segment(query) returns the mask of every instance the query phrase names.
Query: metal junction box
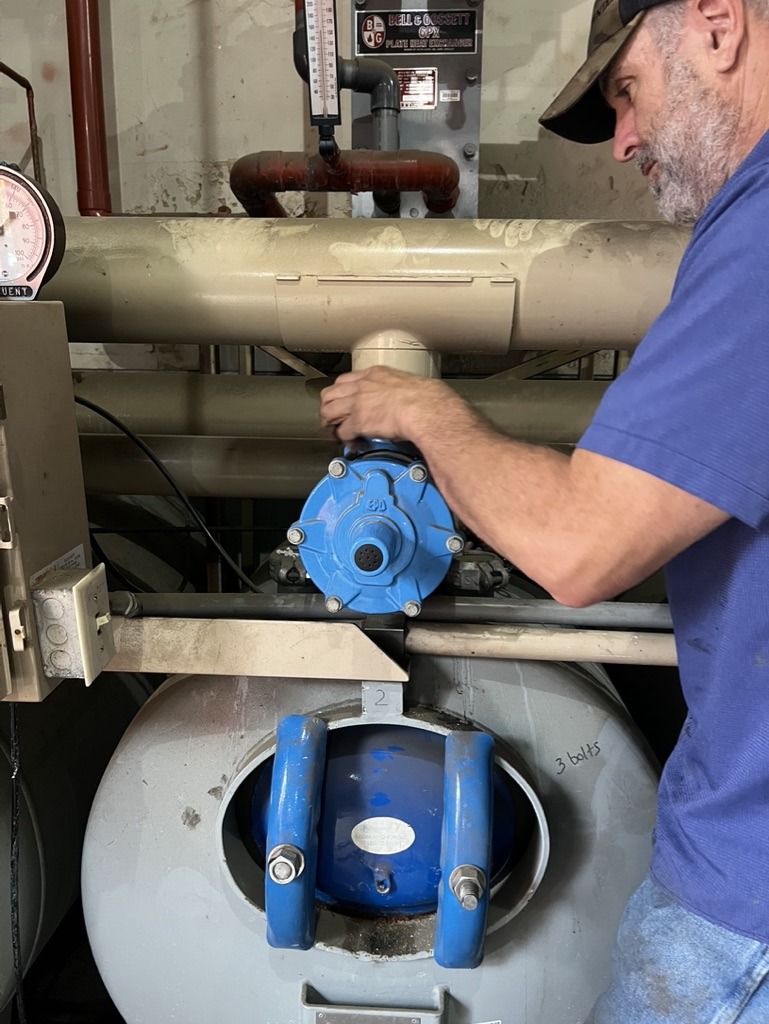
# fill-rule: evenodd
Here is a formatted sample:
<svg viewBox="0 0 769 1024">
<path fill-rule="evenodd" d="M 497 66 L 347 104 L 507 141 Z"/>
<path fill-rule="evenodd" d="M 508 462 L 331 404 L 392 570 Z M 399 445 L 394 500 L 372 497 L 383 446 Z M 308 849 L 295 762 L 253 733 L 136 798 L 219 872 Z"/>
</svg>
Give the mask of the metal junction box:
<svg viewBox="0 0 769 1024">
<path fill-rule="evenodd" d="M 354 0 L 352 36 L 355 57 L 377 57 L 391 64 L 399 77 L 401 90 L 400 148 L 440 152 L 453 158 L 461 168 L 460 199 L 452 215 L 458 218 L 473 218 L 478 216 L 478 189 L 483 20 L 483 0 Z M 369 149 L 372 145 L 370 99 L 367 95 L 352 94 L 352 148 Z M 426 209 L 419 193 L 406 193 L 402 196 L 401 217 L 425 217 Z M 353 196 L 353 215 L 371 217 L 375 211 L 371 193 Z"/>
<path fill-rule="evenodd" d="M 90 568 L 88 524 L 63 305 L 55 302 L 0 302 L 0 601 L 2 605 L 2 628 L 0 632 L 0 700 L 41 701 L 62 680 L 45 676 L 40 653 L 31 592 L 50 570 Z"/>
</svg>

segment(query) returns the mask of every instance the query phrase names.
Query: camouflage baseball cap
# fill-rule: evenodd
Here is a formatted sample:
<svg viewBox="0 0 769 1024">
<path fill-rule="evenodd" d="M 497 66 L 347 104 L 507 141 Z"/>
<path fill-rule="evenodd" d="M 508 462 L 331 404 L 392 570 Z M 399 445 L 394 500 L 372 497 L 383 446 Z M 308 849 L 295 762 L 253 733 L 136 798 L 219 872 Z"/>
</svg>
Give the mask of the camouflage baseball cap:
<svg viewBox="0 0 769 1024">
<path fill-rule="evenodd" d="M 640 23 L 647 10 L 670 0 L 595 0 L 589 38 L 587 60 L 540 118 L 540 123 L 554 133 L 571 141 L 593 143 L 606 141 L 614 135 L 615 115 L 601 94 L 599 80 Z"/>
</svg>

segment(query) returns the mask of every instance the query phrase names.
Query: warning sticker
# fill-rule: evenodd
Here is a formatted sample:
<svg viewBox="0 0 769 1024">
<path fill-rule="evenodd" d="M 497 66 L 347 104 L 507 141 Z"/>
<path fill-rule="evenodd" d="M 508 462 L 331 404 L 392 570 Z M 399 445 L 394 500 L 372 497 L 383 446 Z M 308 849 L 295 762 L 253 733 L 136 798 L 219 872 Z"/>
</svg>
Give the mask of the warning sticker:
<svg viewBox="0 0 769 1024">
<path fill-rule="evenodd" d="M 439 54 L 475 53 L 477 49 L 477 11 L 425 10 L 412 10 L 397 12 L 357 12 L 356 55 L 372 54 L 391 55 L 424 53 Z"/>
<path fill-rule="evenodd" d="M 420 109 L 424 110 L 435 109 L 437 105 L 437 91 L 438 75 L 437 68 L 429 68 L 407 69 L 395 68 L 395 73 L 398 78 L 400 86 L 401 110 L 410 110 Z"/>
</svg>

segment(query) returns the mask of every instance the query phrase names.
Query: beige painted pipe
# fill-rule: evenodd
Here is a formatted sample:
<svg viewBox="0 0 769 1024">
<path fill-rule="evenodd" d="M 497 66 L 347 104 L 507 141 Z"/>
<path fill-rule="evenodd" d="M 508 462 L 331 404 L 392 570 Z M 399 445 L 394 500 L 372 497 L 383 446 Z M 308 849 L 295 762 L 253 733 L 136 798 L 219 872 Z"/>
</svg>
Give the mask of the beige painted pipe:
<svg viewBox="0 0 769 1024">
<path fill-rule="evenodd" d="M 319 219 L 115 218 L 67 220 L 67 250 L 62 267 L 42 296 L 64 301 L 71 341 L 95 343 L 130 343 L 278 345 L 297 351 L 347 351 L 374 332 L 405 331 L 428 349 L 444 353 L 503 352 L 510 347 L 527 350 L 632 348 L 667 302 L 688 231 L 658 222 L 615 222 Z"/>
<path fill-rule="evenodd" d="M 168 372 L 91 371 L 74 374 L 75 393 L 106 408 L 137 434 L 248 438 L 325 439 L 318 418 L 319 394 L 329 379 L 311 380 L 295 377 L 255 377 Z M 503 379 L 451 381 L 451 386 L 503 432 L 534 443 L 569 444 L 579 440 L 608 384 L 598 382 L 526 381 Z M 114 433 L 110 424 L 80 406 L 77 418 L 81 434 Z"/>
<path fill-rule="evenodd" d="M 409 624 L 406 639 L 407 653 L 460 657 L 497 658 L 516 660 L 561 661 L 584 661 L 611 664 L 635 664 L 670 666 L 678 664 L 673 634 L 587 630 L 518 626 L 495 626 L 424 624 Z"/>
<path fill-rule="evenodd" d="M 144 439 L 189 496 L 252 498 L 305 498 L 326 473 L 330 460 L 340 453 L 337 442 L 286 442 L 244 438 L 149 436 Z M 86 493 L 107 495 L 165 495 L 174 492 L 160 473 L 135 445 L 119 435 L 80 435 L 80 445 Z"/>
</svg>

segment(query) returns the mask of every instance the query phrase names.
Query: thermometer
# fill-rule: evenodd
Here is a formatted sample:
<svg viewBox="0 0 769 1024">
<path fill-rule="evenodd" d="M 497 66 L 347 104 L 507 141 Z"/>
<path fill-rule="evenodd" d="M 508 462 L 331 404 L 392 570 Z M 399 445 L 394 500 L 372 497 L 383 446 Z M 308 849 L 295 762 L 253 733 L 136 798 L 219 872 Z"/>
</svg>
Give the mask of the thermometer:
<svg viewBox="0 0 769 1024">
<path fill-rule="evenodd" d="M 305 20 L 306 26 L 311 114 L 311 125 L 322 128 L 341 124 L 337 64 L 336 19 L 335 0 L 305 0 Z"/>
</svg>

